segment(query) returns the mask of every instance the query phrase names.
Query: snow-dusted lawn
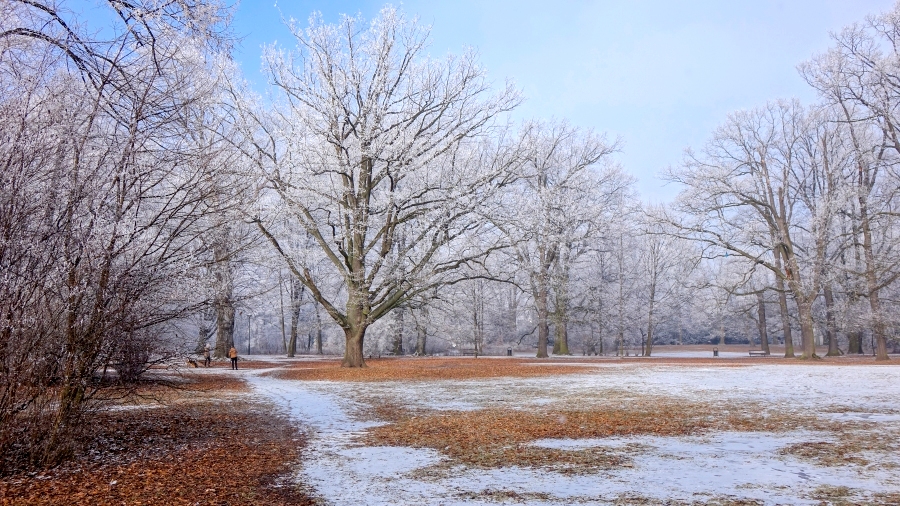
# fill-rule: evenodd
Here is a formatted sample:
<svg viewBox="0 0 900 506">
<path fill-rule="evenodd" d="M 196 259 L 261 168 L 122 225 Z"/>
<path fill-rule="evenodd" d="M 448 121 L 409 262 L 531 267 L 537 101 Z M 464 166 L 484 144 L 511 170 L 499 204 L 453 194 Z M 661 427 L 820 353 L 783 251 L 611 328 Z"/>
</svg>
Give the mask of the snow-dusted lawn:
<svg viewBox="0 0 900 506">
<path fill-rule="evenodd" d="M 278 380 L 250 371 L 245 373 L 256 393 L 282 406 L 313 435 L 299 477 L 330 504 L 496 504 L 500 502 L 539 504 L 603 504 L 616 502 L 651 504 L 664 501 L 738 503 L 754 500 L 761 504 L 815 504 L 842 499 L 891 504 L 900 500 L 900 453 L 897 442 L 900 431 L 900 365 L 800 365 L 771 360 L 742 366 L 678 365 L 608 361 L 597 361 L 571 375 L 480 380 L 382 382 L 365 383 Z M 366 418 L 364 407 L 384 402 L 408 406 L 415 410 L 475 410 L 484 409 L 534 410 L 550 405 L 600 409 L 611 397 L 620 403 L 647 403 L 662 398 L 675 402 L 764 406 L 767 413 L 784 413 L 842 429 L 815 430 L 814 425 L 774 433 L 721 431 L 676 437 L 649 435 L 572 440 L 544 439 L 529 443 L 538 447 L 572 449 L 599 447 L 628 456 L 626 465 L 582 473 L 559 473 L 551 470 L 516 467 L 470 468 L 455 462 L 437 450 L 400 447 L 366 447 L 359 442 L 366 429 L 386 422 Z M 830 460 L 832 443 L 844 442 L 837 459 Z"/>
</svg>

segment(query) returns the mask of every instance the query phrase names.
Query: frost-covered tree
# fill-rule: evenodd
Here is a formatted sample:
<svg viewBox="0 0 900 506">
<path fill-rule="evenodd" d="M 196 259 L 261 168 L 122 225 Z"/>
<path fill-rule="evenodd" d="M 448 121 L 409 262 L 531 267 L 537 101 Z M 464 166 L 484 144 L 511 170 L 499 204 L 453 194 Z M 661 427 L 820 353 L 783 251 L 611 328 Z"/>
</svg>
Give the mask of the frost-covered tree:
<svg viewBox="0 0 900 506">
<path fill-rule="evenodd" d="M 683 166 L 669 172 L 669 178 L 686 186 L 674 205 L 684 217 L 668 221 L 681 230 L 682 236 L 727 250 L 771 271 L 786 286 L 797 305 L 803 351 L 802 356 L 808 359 L 815 356 L 813 304 L 819 293 L 833 222 L 839 208 L 842 187 L 837 182 L 848 159 L 840 132 L 823 112 L 807 110 L 795 102 L 774 102 L 762 108 L 734 113 L 716 132 L 701 154 L 688 153 Z"/>
<path fill-rule="evenodd" d="M 218 82 L 210 65 L 217 59 L 226 12 L 219 3 L 199 1 L 169 2 L 141 1 L 107 3 L 117 25 L 100 37 L 57 2 L 5 1 L 0 6 L 0 139 L 0 273 L 0 447 L 4 455 L 14 437 L 18 448 L 27 448 L 31 462 L 50 464 L 66 453 L 67 442 L 77 436 L 86 408 L 97 391 L 110 382 L 97 380 L 98 373 L 131 382 L 166 353 L 165 322 L 193 311 L 200 302 L 194 283 L 199 279 L 198 238 L 208 232 L 208 216 L 216 212 L 214 175 L 205 158 L 219 147 L 190 135 L 196 125 L 196 112 L 215 97 Z"/>
<path fill-rule="evenodd" d="M 277 95 L 275 108 L 265 117 L 258 115 L 256 136 L 258 151 L 253 154 L 268 181 L 265 197 L 269 204 L 253 219 L 295 276 L 345 333 L 344 367 L 364 367 L 363 346 L 366 330 L 390 311 L 419 294 L 456 279 L 457 268 L 480 260 L 491 247 L 477 238 L 486 225 L 477 212 L 495 188 L 509 179 L 501 143 L 490 135 L 503 129 L 497 118 L 520 102 L 517 94 L 510 85 L 495 93 L 472 52 L 436 61 L 426 56 L 428 30 L 389 7 L 368 24 L 360 18 L 344 17 L 338 25 L 325 24 L 319 15 L 311 17 L 308 29 L 290 25 L 298 48 L 288 53 L 273 47 L 266 50 L 265 63 Z M 292 249 L 276 224 L 287 219 L 310 235 L 316 248 Z M 326 266 L 317 275 L 310 264 Z M 397 246 L 402 235 L 406 243 Z"/>
<path fill-rule="evenodd" d="M 660 322 L 671 316 L 668 311 L 681 309 L 680 299 L 686 295 L 685 289 L 700 258 L 699 254 L 689 242 L 668 231 L 668 226 L 649 217 L 642 225 L 643 230 L 639 242 L 637 267 L 639 275 L 636 281 L 642 292 L 639 298 L 644 310 L 644 323 L 641 330 L 644 341 L 643 356 L 651 356 L 657 328 Z M 663 212 L 659 210 L 655 214 Z"/>
<path fill-rule="evenodd" d="M 860 266 L 851 268 L 852 277 L 860 277 L 859 289 L 850 293 L 850 298 L 858 299 L 861 294 L 868 302 L 869 325 L 874 336 L 877 360 L 887 360 L 887 326 L 890 319 L 883 305 L 882 291 L 894 285 L 900 276 L 900 258 L 897 254 L 898 200 L 900 196 L 900 178 L 897 170 L 900 154 L 900 84 L 897 78 L 900 67 L 900 5 L 890 11 L 867 19 L 865 23 L 850 26 L 834 36 L 835 46 L 801 67 L 807 80 L 836 112 L 834 119 L 842 124 L 842 130 L 853 150 L 852 163 L 846 169 L 848 186 L 851 193 L 844 211 L 850 218 L 848 245 L 859 252 Z M 848 265 L 845 257 L 841 264 Z"/>
<path fill-rule="evenodd" d="M 608 211 L 619 195 L 628 189 L 630 179 L 608 160 L 617 147 L 598 134 L 573 127 L 564 122 L 526 124 L 523 128 L 523 148 L 525 155 L 517 184 L 509 186 L 503 196 L 504 212 L 493 217 L 493 223 L 508 237 L 518 267 L 527 277 L 527 284 L 537 317 L 538 357 L 546 357 L 555 295 L 557 334 L 554 353 L 569 354 L 564 328 L 567 318 L 569 270 L 571 264 L 606 225 Z"/>
</svg>

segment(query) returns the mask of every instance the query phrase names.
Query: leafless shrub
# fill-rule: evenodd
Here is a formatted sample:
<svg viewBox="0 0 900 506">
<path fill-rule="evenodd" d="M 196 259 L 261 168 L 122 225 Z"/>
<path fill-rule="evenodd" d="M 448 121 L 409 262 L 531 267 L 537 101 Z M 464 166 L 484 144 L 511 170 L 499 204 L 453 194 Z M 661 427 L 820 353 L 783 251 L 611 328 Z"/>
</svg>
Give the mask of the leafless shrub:
<svg viewBox="0 0 900 506">
<path fill-rule="evenodd" d="M 198 302 L 185 288 L 193 279 L 197 238 L 207 231 L 217 185 L 210 167 L 204 163 L 216 142 L 185 134 L 199 130 L 196 109 L 213 98 L 217 83 L 210 76 L 209 44 L 222 20 L 220 6 L 214 1 L 163 3 L 148 0 L 115 5 L 124 28 L 114 40 L 92 40 L 74 17 L 55 2 L 7 2 L 0 10 L 0 197 L 0 474 L 23 465 L 50 465 L 64 458 L 96 403 L 95 394 L 107 384 L 135 381 L 152 361 L 161 357 L 165 336 L 158 327 Z"/>
</svg>

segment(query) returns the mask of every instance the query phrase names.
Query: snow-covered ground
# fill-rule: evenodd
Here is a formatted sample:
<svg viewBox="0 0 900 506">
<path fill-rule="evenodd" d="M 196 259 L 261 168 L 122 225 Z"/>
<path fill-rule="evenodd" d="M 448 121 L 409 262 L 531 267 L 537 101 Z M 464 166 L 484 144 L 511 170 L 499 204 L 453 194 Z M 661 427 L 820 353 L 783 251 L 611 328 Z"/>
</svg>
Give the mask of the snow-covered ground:
<svg viewBox="0 0 900 506">
<path fill-rule="evenodd" d="M 820 504 L 822 493 L 884 503 L 883 494 L 900 494 L 900 456 L 872 447 L 861 464 L 827 466 L 780 451 L 792 444 L 834 442 L 835 433 L 807 430 L 773 433 L 721 432 L 681 437 L 642 436 L 581 440 L 539 440 L 531 444 L 545 447 L 571 449 L 600 446 L 629 452 L 631 467 L 617 467 L 586 474 L 565 474 L 530 468 L 469 469 L 462 465 L 443 466 L 443 472 L 422 472 L 447 458 L 435 450 L 398 447 L 364 447 L 355 436 L 381 422 L 354 418 L 371 401 L 387 401 L 425 409 L 449 410 L 493 408 L 526 409 L 560 403 L 584 408 L 611 395 L 632 403 L 659 397 L 696 402 L 735 401 L 760 403 L 773 410 L 803 411 L 826 420 L 858 424 L 865 437 L 896 437 L 900 432 L 900 366 L 758 364 L 728 367 L 601 362 L 575 374 L 534 378 L 360 383 L 293 381 L 261 376 L 259 370 L 245 372 L 255 392 L 282 407 L 312 434 L 298 479 L 314 488 L 327 503 L 336 505 L 367 504 L 493 504 L 504 501 L 532 504 L 608 504 L 616 501 L 633 502 L 757 500 L 760 504 Z"/>
</svg>

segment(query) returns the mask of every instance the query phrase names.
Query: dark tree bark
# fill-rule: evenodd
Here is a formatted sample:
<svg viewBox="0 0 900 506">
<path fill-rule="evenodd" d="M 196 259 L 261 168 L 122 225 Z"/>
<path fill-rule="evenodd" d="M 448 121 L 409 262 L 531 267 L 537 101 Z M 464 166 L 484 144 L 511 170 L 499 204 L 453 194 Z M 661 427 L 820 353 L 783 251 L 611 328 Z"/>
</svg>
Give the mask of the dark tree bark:
<svg viewBox="0 0 900 506">
<path fill-rule="evenodd" d="M 194 352 L 199 354 L 204 352 L 210 338 L 215 332 L 215 313 L 211 307 L 210 307 L 203 310 L 200 315 L 200 323 L 198 326 L 198 341 Z"/>
<path fill-rule="evenodd" d="M 215 358 L 225 358 L 228 351 L 234 344 L 235 309 L 231 301 L 227 300 L 216 301 L 214 305 L 216 312 L 216 335 Z"/>
<path fill-rule="evenodd" d="M 404 314 L 405 310 L 403 307 L 399 307 L 394 310 L 394 316 L 395 334 L 392 349 L 392 354 L 398 356 L 403 355 L 404 353 L 403 341 L 404 337 Z"/>
<path fill-rule="evenodd" d="M 548 354 L 547 350 L 549 338 L 549 325 L 548 296 L 546 283 L 539 283 L 538 287 L 535 294 L 535 304 L 538 320 L 537 331 L 538 329 L 538 340 L 536 358 L 547 358 Z"/>
<path fill-rule="evenodd" d="M 316 304 L 315 312 L 316 316 L 316 323 L 315 346 L 315 352 L 318 356 L 323 354 L 323 334 L 322 336 L 323 327 L 319 305 Z M 362 346 L 361 341 L 360 342 L 360 346 Z M 360 336 L 360 340 L 363 338 Z"/>
<path fill-rule="evenodd" d="M 215 292 L 213 305 L 216 315 L 216 343 L 214 351 L 215 358 L 220 359 L 225 358 L 229 349 L 234 345 L 235 312 L 234 299 L 234 267 L 231 261 L 232 252 L 230 247 L 231 232 L 229 226 L 222 226 L 218 231 L 211 248 L 214 255 L 214 262 L 212 267 L 215 284 Z"/>
<path fill-rule="evenodd" d="M 290 283 L 290 301 L 291 321 L 289 341 L 287 347 L 287 356 L 292 357 L 296 356 L 297 340 L 299 332 L 299 326 L 300 314 L 302 306 L 302 301 L 305 290 L 305 286 L 301 283 L 292 277 Z"/>
<path fill-rule="evenodd" d="M 415 356 L 426 356 L 427 334 L 427 328 L 421 324 L 417 324 L 416 327 L 417 334 Z"/>
<path fill-rule="evenodd" d="M 863 343 L 863 332 L 857 330 L 855 331 L 848 332 L 848 354 L 864 354 Z"/>
<path fill-rule="evenodd" d="M 785 289 L 784 282 L 780 277 L 776 276 L 776 290 L 778 297 L 782 325 L 783 337 L 785 349 L 785 358 L 795 358 L 793 347 L 792 327 L 790 320 L 790 315 L 787 298 L 787 293 Z M 781 259 L 781 255 L 776 252 L 774 256 L 774 262 L 777 269 L 782 269 Z"/>
<path fill-rule="evenodd" d="M 569 347 L 568 339 L 569 301 L 569 293 L 568 289 L 569 283 L 569 255 L 565 254 L 561 256 L 560 261 L 563 265 L 557 266 L 560 273 L 557 277 L 555 292 L 555 306 L 554 317 L 555 337 L 553 349 L 553 355 L 571 355 Z M 567 247 L 566 252 L 570 251 Z"/>
<path fill-rule="evenodd" d="M 828 342 L 828 351 L 826 356 L 838 356 L 842 354 L 838 346 L 837 337 L 837 331 L 835 319 L 834 299 L 831 284 L 826 282 L 823 289 L 826 309 L 826 338 Z"/>
<path fill-rule="evenodd" d="M 868 214 L 868 205 L 867 196 L 860 192 L 859 197 L 859 209 L 861 230 L 863 237 L 862 249 L 866 267 L 865 277 L 867 292 L 871 313 L 873 319 L 872 332 L 875 343 L 875 355 L 877 361 L 884 361 L 889 360 L 886 343 L 884 318 L 881 307 L 879 282 L 877 272 L 877 264 L 875 259 L 870 220 Z M 871 183 L 868 179 L 868 172 L 860 168 L 859 173 L 860 187 L 871 188 Z"/>
<path fill-rule="evenodd" d="M 654 327 L 655 325 L 654 316 L 656 289 L 656 278 L 654 275 L 650 288 L 650 298 L 648 308 L 648 317 L 647 321 L 648 325 L 646 335 L 646 341 L 645 345 L 644 356 L 651 357 L 654 335 Z M 723 332 L 723 341 L 724 339 L 724 330 Z"/>
<path fill-rule="evenodd" d="M 760 291 L 756 293 L 757 299 L 757 312 L 758 316 L 757 321 L 761 350 L 765 352 L 766 356 L 770 354 L 770 350 L 767 333 L 767 324 L 764 293 Z"/>
</svg>

